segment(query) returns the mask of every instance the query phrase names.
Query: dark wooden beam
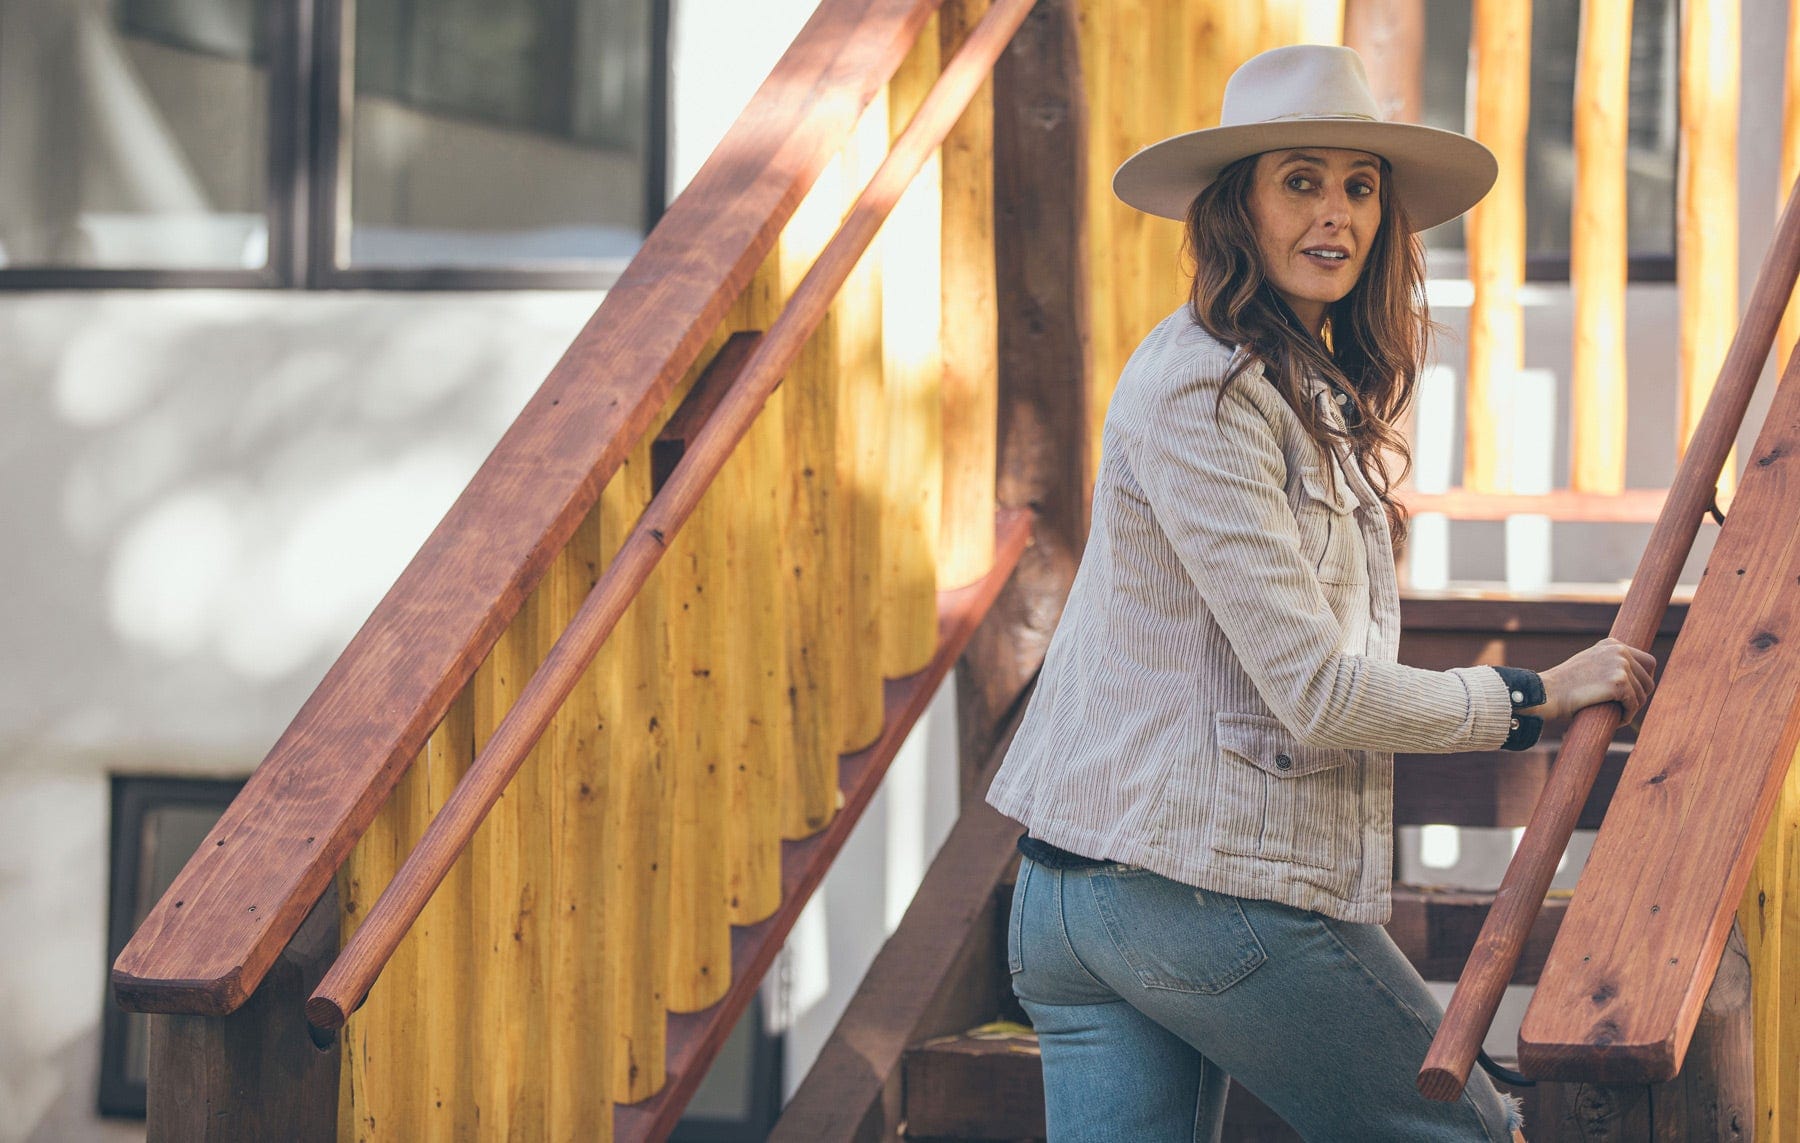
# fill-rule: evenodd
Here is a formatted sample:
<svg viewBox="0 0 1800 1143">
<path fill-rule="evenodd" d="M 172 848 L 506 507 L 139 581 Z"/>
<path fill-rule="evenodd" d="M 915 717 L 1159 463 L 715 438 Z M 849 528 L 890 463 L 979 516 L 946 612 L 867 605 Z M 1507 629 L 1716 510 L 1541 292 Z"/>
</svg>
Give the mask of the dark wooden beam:
<svg viewBox="0 0 1800 1143">
<path fill-rule="evenodd" d="M 335 956 L 338 946 L 338 896 L 334 885 L 320 899 L 247 1003 L 228 1016 L 150 1015 L 147 1103 L 147 1138 L 154 1143 L 224 1143 L 245 1140 L 280 1139 L 306 1143 L 336 1143 L 338 1124 L 340 1054 L 335 1037 L 323 1047 L 315 1046 L 303 1015 L 304 1001 Z"/>
<path fill-rule="evenodd" d="M 998 498 L 1001 504 L 1031 507 L 1039 516 L 1033 545 L 967 653 L 957 682 L 965 796 L 972 788 L 1009 710 L 1042 661 L 1085 544 L 1093 469 L 1088 447 L 1090 350 L 1086 301 L 1087 262 L 1084 187 L 1087 118 L 1077 39 L 1075 0 L 1041 0 L 995 69 L 995 177 L 1000 373 Z"/>
</svg>

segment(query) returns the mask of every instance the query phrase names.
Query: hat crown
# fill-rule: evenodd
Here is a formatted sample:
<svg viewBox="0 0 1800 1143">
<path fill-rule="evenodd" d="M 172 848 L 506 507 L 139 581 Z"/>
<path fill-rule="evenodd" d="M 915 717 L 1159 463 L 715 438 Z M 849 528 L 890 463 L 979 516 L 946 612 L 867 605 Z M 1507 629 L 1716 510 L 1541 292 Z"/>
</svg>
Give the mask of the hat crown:
<svg viewBox="0 0 1800 1143">
<path fill-rule="evenodd" d="M 1245 62 L 1228 80 L 1222 102 L 1220 126 L 1228 127 L 1296 119 L 1329 118 L 1380 120 L 1376 100 L 1370 91 L 1360 56 L 1349 48 L 1321 45 L 1298 45 L 1268 50 Z"/>
</svg>

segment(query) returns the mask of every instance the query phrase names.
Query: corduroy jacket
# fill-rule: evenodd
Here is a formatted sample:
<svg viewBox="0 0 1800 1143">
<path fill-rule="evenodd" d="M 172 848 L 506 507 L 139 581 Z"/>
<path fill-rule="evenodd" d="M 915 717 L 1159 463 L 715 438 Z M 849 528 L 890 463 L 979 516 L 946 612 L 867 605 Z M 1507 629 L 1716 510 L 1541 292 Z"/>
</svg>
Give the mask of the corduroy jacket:
<svg viewBox="0 0 1800 1143">
<path fill-rule="evenodd" d="M 1044 841 L 1082 855 L 1136 865 L 1203 889 L 1281 902 L 1352 922 L 1380 923 L 1390 916 L 1393 752 L 1449 752 L 1497 748 L 1507 739 L 1512 709 L 1506 682 L 1488 666 L 1431 672 L 1398 664 L 1399 606 L 1390 533 L 1378 497 L 1346 452 L 1325 458 L 1257 363 L 1221 387 L 1235 356 L 1194 322 L 1185 307 L 1159 324 L 1136 349 L 1122 374 L 1107 415 L 1087 546 L 1035 691 L 987 800 Z M 1324 382 L 1314 380 L 1312 396 L 1336 416 Z"/>
</svg>

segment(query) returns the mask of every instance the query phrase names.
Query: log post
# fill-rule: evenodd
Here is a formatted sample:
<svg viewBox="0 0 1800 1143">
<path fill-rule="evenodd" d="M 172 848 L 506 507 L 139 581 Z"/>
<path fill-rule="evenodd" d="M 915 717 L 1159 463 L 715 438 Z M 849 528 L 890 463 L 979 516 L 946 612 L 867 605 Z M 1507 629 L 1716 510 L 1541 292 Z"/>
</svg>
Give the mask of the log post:
<svg viewBox="0 0 1800 1143">
<path fill-rule="evenodd" d="M 1041 662 L 1079 561 L 1088 526 L 1088 496 L 1093 470 L 1088 448 L 1089 343 L 1086 304 L 1087 265 L 1085 188 L 1087 115 L 1082 83 L 1076 0 L 1042 0 L 1025 22 L 995 68 L 995 183 L 1000 373 L 998 501 L 1007 506 L 1030 506 L 1037 512 L 1036 541 L 966 651 L 957 679 L 964 787 L 967 794 L 1010 708 Z M 1065 172 L 1065 177 L 1044 179 L 1044 171 Z"/>
<path fill-rule="evenodd" d="M 150 1143 L 220 1143 L 277 1138 L 306 1143 L 331 1143 L 337 1139 L 340 1056 L 336 1039 L 323 1050 L 313 1044 L 304 1015 L 304 1002 L 335 956 L 338 945 L 338 904 L 336 887 L 328 888 L 247 1002 L 229 1016 L 150 1015 L 147 1127 Z"/>
</svg>

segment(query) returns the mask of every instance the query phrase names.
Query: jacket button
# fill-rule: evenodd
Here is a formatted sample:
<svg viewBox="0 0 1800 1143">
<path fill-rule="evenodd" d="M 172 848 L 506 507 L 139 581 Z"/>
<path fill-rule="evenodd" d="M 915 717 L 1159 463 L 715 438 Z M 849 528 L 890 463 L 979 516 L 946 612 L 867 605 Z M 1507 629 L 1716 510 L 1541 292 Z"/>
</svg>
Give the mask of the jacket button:
<svg viewBox="0 0 1800 1143">
<path fill-rule="evenodd" d="M 1287 770 L 1291 768 L 1293 764 L 1292 758 L 1288 754 L 1282 753 L 1276 756 L 1275 763 L 1278 769 L 1283 770 Z"/>
</svg>

